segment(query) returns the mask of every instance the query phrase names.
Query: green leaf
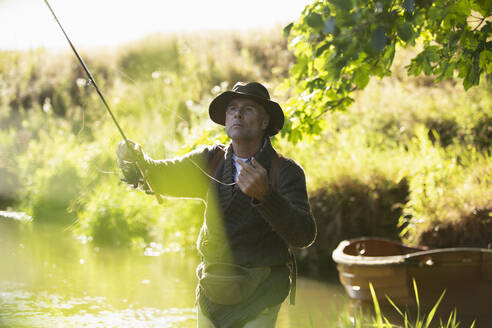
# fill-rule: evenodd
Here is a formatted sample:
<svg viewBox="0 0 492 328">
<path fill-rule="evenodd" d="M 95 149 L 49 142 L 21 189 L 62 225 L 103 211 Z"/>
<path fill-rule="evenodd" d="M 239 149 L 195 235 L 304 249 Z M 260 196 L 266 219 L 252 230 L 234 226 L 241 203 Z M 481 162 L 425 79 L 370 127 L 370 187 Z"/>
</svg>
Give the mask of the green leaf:
<svg viewBox="0 0 492 328">
<path fill-rule="evenodd" d="M 383 323 L 383 318 L 382 314 L 377 297 L 375 291 L 371 282 L 370 281 L 369 285 L 371 296 L 374 306 L 374 310 L 376 317 L 377 323 L 377 327 L 382 327 Z"/>
<path fill-rule="evenodd" d="M 324 51 L 325 51 L 330 48 L 331 44 L 332 43 L 327 42 L 317 47 L 315 53 L 315 57 L 318 57 L 324 53 Z"/>
<path fill-rule="evenodd" d="M 293 77 L 296 77 L 304 75 L 306 72 L 309 61 L 307 57 L 299 57 L 297 61 L 293 67 L 292 67 L 290 72 Z"/>
<path fill-rule="evenodd" d="M 398 35 L 402 41 L 406 42 L 412 38 L 413 34 L 413 30 L 411 24 L 410 24 L 406 22 L 399 24 L 397 27 Z"/>
<path fill-rule="evenodd" d="M 372 47 L 379 51 L 383 50 L 385 46 L 386 42 L 386 38 L 384 29 L 383 27 L 379 27 L 374 30 L 374 31 L 371 37 L 371 43 Z"/>
<path fill-rule="evenodd" d="M 351 10 L 353 5 L 351 0 L 327 0 L 331 3 L 336 6 L 345 11 L 349 11 Z"/>
<path fill-rule="evenodd" d="M 471 3 L 471 9 L 480 13 L 483 17 L 487 17 L 491 15 L 492 13 L 492 3 L 491 1 L 481 0 L 472 0 Z"/>
<path fill-rule="evenodd" d="M 291 23 L 289 24 L 283 28 L 283 34 L 285 38 L 289 38 L 288 37 L 290 34 L 292 28 L 294 24 L 295 23 Z"/>
<path fill-rule="evenodd" d="M 437 308 L 442 300 L 445 294 L 445 290 L 444 290 L 440 297 L 429 313 L 425 324 L 424 327 L 429 327 L 432 320 L 436 312 Z"/>
<path fill-rule="evenodd" d="M 383 59 L 385 66 L 388 70 L 390 68 L 392 63 L 394 59 L 396 48 L 395 50 L 396 43 L 394 42 L 387 47 L 386 48 L 384 52 Z M 387 72 L 388 71 L 383 72 L 386 74 Z"/>
<path fill-rule="evenodd" d="M 299 35 L 292 39 L 289 45 L 289 46 L 293 48 L 294 47 L 300 42 L 302 41 L 303 37 L 303 35 Z"/>
<path fill-rule="evenodd" d="M 400 316 L 404 317 L 404 314 L 403 313 L 391 299 L 391 298 L 386 295 L 385 296 L 388 301 L 392 306 L 399 314 Z"/>
<path fill-rule="evenodd" d="M 426 56 L 430 62 L 435 62 L 439 61 L 439 55 L 438 50 L 439 52 L 439 47 L 437 46 L 429 46 L 425 48 L 425 50 Z"/>
<path fill-rule="evenodd" d="M 480 53 L 479 60 L 479 64 L 480 68 L 486 71 L 488 75 L 489 74 L 492 74 L 492 51 L 488 50 L 484 50 Z"/>
<path fill-rule="evenodd" d="M 447 80 L 448 79 L 453 77 L 453 75 L 456 65 L 456 63 L 454 62 L 448 62 L 445 69 L 444 70 L 444 76 Z"/>
<path fill-rule="evenodd" d="M 471 13 L 471 8 L 470 4 L 468 0 L 458 0 L 450 5 L 449 10 L 450 14 L 459 20 L 466 20 L 466 19 Z"/>
<path fill-rule="evenodd" d="M 479 74 L 478 70 L 477 70 L 472 67 L 468 70 L 468 71 L 465 78 L 463 82 L 464 89 L 467 90 L 473 86 L 476 85 L 478 85 L 479 81 Z"/>
<path fill-rule="evenodd" d="M 428 57 L 424 55 L 422 63 L 422 68 L 425 74 L 426 75 L 430 75 L 432 72 L 432 67 Z"/>
<path fill-rule="evenodd" d="M 319 14 L 315 12 L 311 12 L 306 18 L 306 21 L 307 25 L 316 30 L 319 31 L 323 30 L 324 26 L 324 24 L 323 17 Z"/>
<path fill-rule="evenodd" d="M 453 61 L 449 60 L 442 63 L 441 64 L 439 68 L 440 72 L 440 74 L 436 80 L 435 81 L 436 83 L 440 82 L 443 78 L 449 79 L 453 77 L 454 70 L 456 66 L 456 63 Z"/>
<path fill-rule="evenodd" d="M 458 75 L 460 78 L 464 78 L 468 73 L 469 68 L 470 70 L 471 64 L 467 59 L 462 57 L 458 62 L 457 66 L 458 68 Z"/>
<path fill-rule="evenodd" d="M 408 71 L 409 75 L 417 76 L 421 73 L 422 69 L 422 56 L 418 55 L 418 56 L 412 59 L 410 64 L 406 67 Z"/>
<path fill-rule="evenodd" d="M 355 72 L 353 81 L 359 89 L 364 89 L 367 85 L 368 84 L 370 79 L 369 72 L 367 71 L 363 68 L 360 68 Z"/>
<path fill-rule="evenodd" d="M 417 305 L 417 322 L 419 321 L 420 311 L 420 300 L 418 292 L 418 290 L 415 278 L 412 278 L 413 283 L 413 287 L 415 296 L 415 300 Z"/>
</svg>

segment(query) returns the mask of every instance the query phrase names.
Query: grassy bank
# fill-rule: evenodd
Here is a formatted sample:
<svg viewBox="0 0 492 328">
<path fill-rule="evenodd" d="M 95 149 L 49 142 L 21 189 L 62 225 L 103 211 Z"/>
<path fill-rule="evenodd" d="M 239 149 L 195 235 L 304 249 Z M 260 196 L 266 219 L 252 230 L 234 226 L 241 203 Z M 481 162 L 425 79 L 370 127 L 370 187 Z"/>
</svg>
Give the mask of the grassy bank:
<svg viewBox="0 0 492 328">
<path fill-rule="evenodd" d="M 203 205 L 194 201 L 165 200 L 164 206 L 158 206 L 152 197 L 127 188 L 119 179 L 119 171 L 115 162 L 115 149 L 121 138 L 79 65 L 70 53 L 56 53 L 41 49 L 24 52 L 0 51 L 0 141 L 0 177 L 4 182 L 0 188 L 0 208 L 24 211 L 34 217 L 35 222 L 49 222 L 68 226 L 77 233 L 85 235 L 97 243 L 141 248 L 153 241 L 161 242 L 168 248 L 192 247 L 201 224 Z M 82 55 L 109 102 L 121 126 L 130 138 L 142 144 L 148 153 L 156 157 L 171 157 L 183 152 L 183 147 L 207 133 L 214 135 L 220 130 L 208 123 L 206 110 L 211 99 L 237 80 L 258 80 L 273 83 L 285 77 L 292 59 L 280 31 L 263 31 L 256 33 L 240 33 L 224 32 L 205 35 L 157 35 L 116 49 L 87 51 L 82 51 Z"/>
<path fill-rule="evenodd" d="M 284 136 L 275 138 L 274 143 L 281 152 L 296 159 L 307 171 L 310 198 L 319 227 L 319 238 L 301 262 L 316 269 L 325 265 L 337 243 L 342 239 L 365 235 L 404 239 L 410 243 L 441 247 L 461 245 L 487 247 L 492 237 L 492 161 L 490 157 L 492 112 L 492 86 L 485 82 L 479 87 L 466 92 L 459 85 L 448 81 L 435 85 L 430 78 L 408 78 L 402 69 L 410 59 L 407 51 L 395 60 L 394 77 L 381 80 L 372 80 L 348 112 L 330 113 L 326 118 L 326 128 L 321 136 L 306 139 L 293 146 Z M 151 196 L 126 188 L 119 180 L 114 151 L 121 138 L 72 55 L 67 53 L 54 53 L 41 49 L 27 52 L 0 52 L 0 175 L 4 183 L 0 189 L 1 207 L 25 211 L 38 222 L 58 222 L 100 244 L 143 247 L 154 241 L 163 243 L 165 247 L 192 247 L 200 226 L 203 208 L 200 202 L 167 200 L 159 207 Z M 258 80 L 266 83 L 272 91 L 285 78 L 294 59 L 288 51 L 279 30 L 245 34 L 155 36 L 117 49 L 84 52 L 84 57 L 109 101 L 120 123 L 130 138 L 141 143 L 150 155 L 160 158 L 174 156 L 202 142 L 212 143 L 223 138 L 221 129 L 208 121 L 207 111 L 210 100 L 237 80 Z M 275 91 L 273 97 L 282 103 L 290 94 Z"/>
</svg>

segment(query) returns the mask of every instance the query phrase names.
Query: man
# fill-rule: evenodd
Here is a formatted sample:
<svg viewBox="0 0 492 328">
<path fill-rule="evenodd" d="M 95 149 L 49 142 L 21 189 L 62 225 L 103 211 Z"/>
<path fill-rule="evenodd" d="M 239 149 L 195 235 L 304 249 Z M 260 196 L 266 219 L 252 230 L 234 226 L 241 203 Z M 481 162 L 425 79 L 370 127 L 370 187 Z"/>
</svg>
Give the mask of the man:
<svg viewBox="0 0 492 328">
<path fill-rule="evenodd" d="M 201 198 L 207 203 L 204 221 L 197 244 L 202 260 L 197 270 L 199 281 L 197 289 L 198 317 L 198 328 L 246 327 L 274 328 L 280 306 L 289 293 L 291 282 L 295 275 L 291 275 L 293 258 L 291 249 L 307 247 L 315 240 L 316 226 L 308 203 L 304 173 L 301 167 L 290 159 L 279 157 L 268 139 L 283 128 L 284 116 L 279 104 L 271 100 L 267 89 L 258 82 L 245 83 L 237 82 L 232 89 L 217 96 L 210 104 L 209 114 L 212 121 L 225 126 L 226 133 L 232 141 L 226 149 L 218 145 L 204 148 L 172 160 L 151 160 L 137 144 L 129 143 L 135 151 L 130 151 L 123 141 L 118 148 L 119 164 L 129 183 L 137 184 L 131 163 L 137 163 L 138 169 L 144 176 L 153 192 L 168 196 Z M 207 175 L 209 183 L 200 183 Z"/>
</svg>

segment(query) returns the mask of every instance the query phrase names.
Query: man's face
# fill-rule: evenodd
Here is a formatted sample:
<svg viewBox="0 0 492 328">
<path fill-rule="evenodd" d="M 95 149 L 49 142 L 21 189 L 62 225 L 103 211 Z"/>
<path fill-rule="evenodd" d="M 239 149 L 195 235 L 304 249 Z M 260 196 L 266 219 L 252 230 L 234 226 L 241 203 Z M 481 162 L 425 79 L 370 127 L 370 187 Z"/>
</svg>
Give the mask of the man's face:
<svg viewBox="0 0 492 328">
<path fill-rule="evenodd" d="M 265 131 L 269 123 L 269 116 L 263 107 L 256 102 L 247 98 L 234 98 L 228 105 L 226 109 L 225 126 L 227 136 L 234 140 L 244 140 L 242 141 L 261 139 L 265 136 Z"/>
</svg>

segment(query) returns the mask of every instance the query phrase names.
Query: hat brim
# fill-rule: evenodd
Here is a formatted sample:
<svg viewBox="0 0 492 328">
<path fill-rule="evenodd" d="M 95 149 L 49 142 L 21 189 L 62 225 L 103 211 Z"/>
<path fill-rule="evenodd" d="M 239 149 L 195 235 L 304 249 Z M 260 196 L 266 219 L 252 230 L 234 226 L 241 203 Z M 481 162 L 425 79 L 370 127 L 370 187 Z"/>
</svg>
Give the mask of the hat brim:
<svg viewBox="0 0 492 328">
<path fill-rule="evenodd" d="M 221 125 L 225 125 L 225 113 L 227 105 L 229 104 L 231 100 L 238 97 L 251 99 L 263 106 L 269 115 L 270 117 L 270 123 L 266 130 L 267 136 L 272 136 L 278 133 L 282 128 L 284 124 L 284 115 L 280 105 L 276 102 L 249 94 L 245 94 L 240 92 L 230 91 L 225 91 L 214 99 L 210 104 L 209 109 L 209 115 L 212 121 Z"/>
</svg>

